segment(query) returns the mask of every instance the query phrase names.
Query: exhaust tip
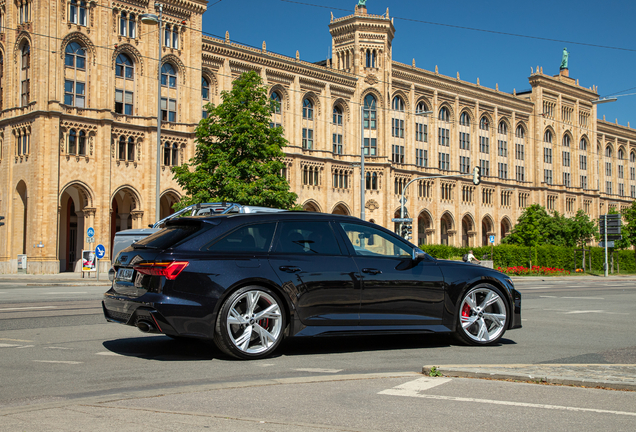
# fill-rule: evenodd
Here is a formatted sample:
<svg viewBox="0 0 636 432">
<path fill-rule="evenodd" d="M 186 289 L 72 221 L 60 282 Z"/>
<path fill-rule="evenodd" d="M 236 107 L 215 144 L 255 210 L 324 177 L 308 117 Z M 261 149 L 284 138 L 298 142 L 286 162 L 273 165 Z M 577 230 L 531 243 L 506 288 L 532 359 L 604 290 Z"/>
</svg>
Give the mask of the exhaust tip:
<svg viewBox="0 0 636 432">
<path fill-rule="evenodd" d="M 140 331 L 144 333 L 148 333 L 154 330 L 155 329 L 153 325 L 149 322 L 147 321 L 141 320 L 139 321 L 138 321 L 136 325 Z"/>
</svg>

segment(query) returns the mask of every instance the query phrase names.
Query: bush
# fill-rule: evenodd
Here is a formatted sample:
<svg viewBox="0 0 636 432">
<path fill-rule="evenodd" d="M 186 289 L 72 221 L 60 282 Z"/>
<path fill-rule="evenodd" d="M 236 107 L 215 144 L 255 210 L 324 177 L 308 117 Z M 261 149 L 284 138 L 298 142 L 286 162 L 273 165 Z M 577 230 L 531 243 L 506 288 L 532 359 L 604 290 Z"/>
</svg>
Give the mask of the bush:
<svg viewBox="0 0 636 432">
<path fill-rule="evenodd" d="M 536 267 L 561 269 L 565 271 L 573 272 L 578 268 L 582 268 L 582 253 L 579 248 L 561 246 L 545 245 L 537 247 L 529 247 L 513 245 L 501 244 L 494 247 L 493 259 L 495 268 L 500 267 L 505 269 L 519 267 L 530 269 Z M 490 260 L 491 246 L 473 247 L 457 247 L 445 245 L 421 245 L 420 248 L 435 258 L 444 259 L 449 259 L 462 256 L 472 249 L 475 256 L 480 260 L 486 254 Z M 614 270 L 616 273 L 620 267 L 620 273 L 636 273 L 636 263 L 634 250 L 614 250 Z M 589 247 L 586 252 L 586 270 L 602 271 L 604 260 L 604 248 L 596 247 Z M 611 267 L 611 249 L 608 253 L 608 262 Z M 590 270 L 590 255 L 592 263 Z"/>
</svg>

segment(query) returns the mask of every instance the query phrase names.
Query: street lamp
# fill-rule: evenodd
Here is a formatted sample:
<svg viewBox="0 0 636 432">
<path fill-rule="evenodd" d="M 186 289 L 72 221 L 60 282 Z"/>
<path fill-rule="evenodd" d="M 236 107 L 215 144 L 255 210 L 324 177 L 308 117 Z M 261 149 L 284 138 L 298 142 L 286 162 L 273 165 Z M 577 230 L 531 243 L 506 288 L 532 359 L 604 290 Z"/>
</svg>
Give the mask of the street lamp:
<svg viewBox="0 0 636 432">
<path fill-rule="evenodd" d="M 605 98 L 601 99 L 593 100 L 590 102 L 594 105 L 611 102 L 613 102 L 617 101 L 617 98 Z"/>
<path fill-rule="evenodd" d="M 161 60 L 162 38 L 162 13 L 163 5 L 160 3 L 155 3 L 155 7 L 159 9 L 159 15 L 151 14 L 141 14 L 140 19 L 142 23 L 150 25 L 158 25 L 158 73 L 157 77 L 158 85 L 157 99 L 158 97 L 157 108 L 157 150 L 156 173 L 156 210 L 155 219 L 157 223 L 160 219 L 160 177 L 161 155 L 161 123 L 162 119 L 161 104 Z"/>
</svg>

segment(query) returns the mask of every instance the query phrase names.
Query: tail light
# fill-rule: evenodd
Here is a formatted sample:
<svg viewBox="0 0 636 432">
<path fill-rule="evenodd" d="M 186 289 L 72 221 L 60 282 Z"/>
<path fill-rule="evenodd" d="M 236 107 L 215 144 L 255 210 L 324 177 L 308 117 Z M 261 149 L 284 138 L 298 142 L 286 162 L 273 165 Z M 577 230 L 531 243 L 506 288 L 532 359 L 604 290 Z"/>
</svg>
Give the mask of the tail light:
<svg viewBox="0 0 636 432">
<path fill-rule="evenodd" d="M 139 273 L 154 276 L 163 276 L 170 280 L 174 280 L 189 264 L 189 262 L 166 262 L 164 263 L 141 263 L 134 266 L 133 269 Z"/>
</svg>

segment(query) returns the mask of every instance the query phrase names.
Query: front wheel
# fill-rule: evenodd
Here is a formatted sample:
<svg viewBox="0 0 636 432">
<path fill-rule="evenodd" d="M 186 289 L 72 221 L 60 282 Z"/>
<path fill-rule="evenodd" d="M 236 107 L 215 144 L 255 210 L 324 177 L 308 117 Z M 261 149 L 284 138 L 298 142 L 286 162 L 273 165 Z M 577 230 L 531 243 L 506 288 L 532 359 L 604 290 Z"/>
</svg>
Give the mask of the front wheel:
<svg viewBox="0 0 636 432">
<path fill-rule="evenodd" d="M 508 310 L 505 299 L 500 290 L 493 286 L 488 284 L 484 284 L 474 287 L 464 294 L 461 301 L 457 320 L 456 333 L 460 340 L 471 345 L 488 345 L 497 343 L 503 336 L 508 326 Z"/>
<path fill-rule="evenodd" d="M 214 341 L 220 350 L 229 355 L 243 359 L 259 359 L 270 355 L 281 343 L 285 326 L 285 317 L 283 303 L 274 292 L 264 287 L 249 286 L 239 289 L 228 298 L 220 308 L 215 327 Z"/>
</svg>

